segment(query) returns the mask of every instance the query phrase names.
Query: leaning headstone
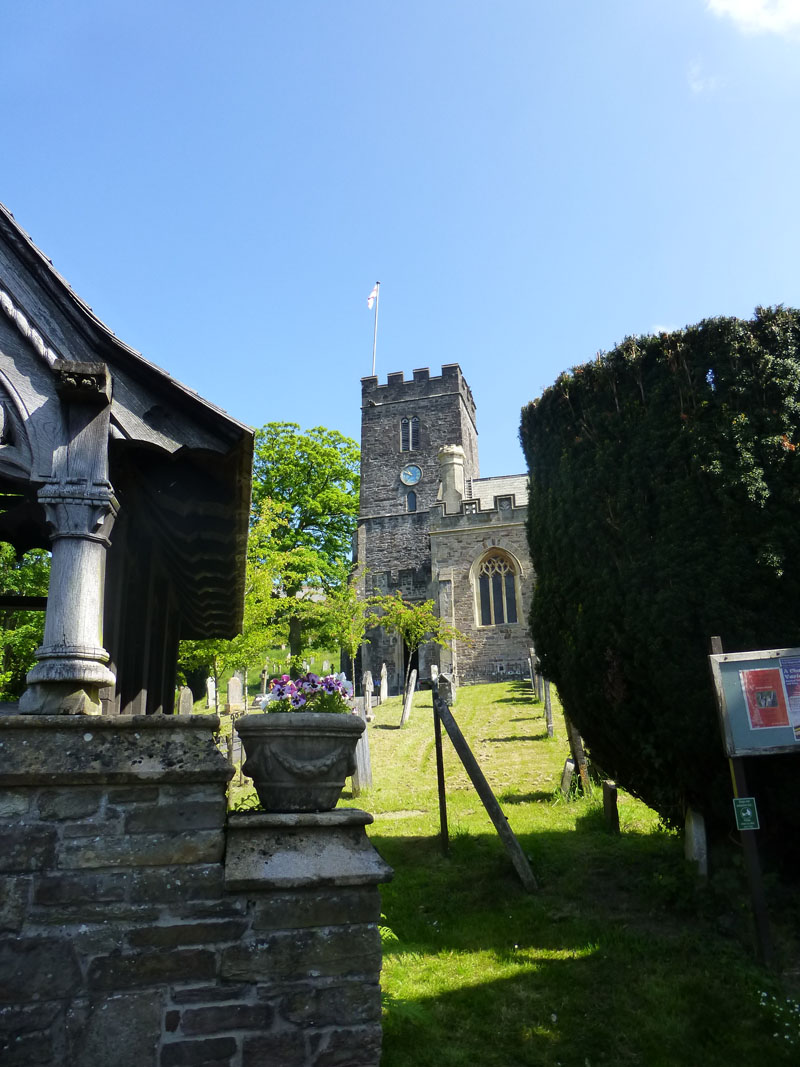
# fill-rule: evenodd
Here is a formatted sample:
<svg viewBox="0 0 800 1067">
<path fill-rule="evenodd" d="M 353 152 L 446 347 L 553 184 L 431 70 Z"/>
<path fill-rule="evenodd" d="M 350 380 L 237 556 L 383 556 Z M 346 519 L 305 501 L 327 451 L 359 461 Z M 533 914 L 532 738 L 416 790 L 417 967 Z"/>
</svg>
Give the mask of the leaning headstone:
<svg viewBox="0 0 800 1067">
<path fill-rule="evenodd" d="M 244 711 L 242 681 L 235 673 L 230 679 L 227 686 L 227 703 L 225 709 L 227 713 L 235 713 Z"/>
<path fill-rule="evenodd" d="M 181 686 L 179 692 L 179 702 L 178 713 L 182 715 L 190 715 L 193 711 L 194 698 L 191 689 L 187 686 Z"/>
<path fill-rule="evenodd" d="M 387 663 L 383 662 L 381 668 L 380 682 L 379 699 L 379 703 L 383 704 L 388 698 L 388 674 L 386 664 Z"/>
<path fill-rule="evenodd" d="M 569 796 L 574 775 L 575 766 L 574 762 L 571 758 L 567 758 L 565 762 L 562 774 L 560 789 L 564 796 Z"/>
<path fill-rule="evenodd" d="M 401 727 L 405 725 L 410 717 L 417 680 L 417 672 L 415 668 L 411 673 L 409 680 L 408 687 L 405 694 L 404 703 L 400 724 Z"/>
<path fill-rule="evenodd" d="M 365 728 L 358 741 L 355 753 L 356 769 L 351 778 L 353 796 L 358 796 L 362 790 L 371 788 L 373 783 L 368 732 Z M 370 718 L 365 713 L 366 699 L 356 699 L 356 710 L 361 717 L 366 719 Z"/>
<path fill-rule="evenodd" d="M 215 679 L 210 675 L 206 680 L 206 707 L 211 708 L 216 706 L 216 686 Z"/>
</svg>

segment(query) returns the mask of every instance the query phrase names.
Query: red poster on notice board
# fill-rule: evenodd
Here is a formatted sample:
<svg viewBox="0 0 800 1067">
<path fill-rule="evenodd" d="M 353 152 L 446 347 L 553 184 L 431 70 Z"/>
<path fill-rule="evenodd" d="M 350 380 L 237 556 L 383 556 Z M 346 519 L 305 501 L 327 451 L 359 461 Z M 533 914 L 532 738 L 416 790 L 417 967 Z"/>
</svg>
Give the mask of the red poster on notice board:
<svg viewBox="0 0 800 1067">
<path fill-rule="evenodd" d="M 739 672 L 751 730 L 789 726 L 789 718 L 781 671 L 779 668 L 743 670 Z"/>
</svg>

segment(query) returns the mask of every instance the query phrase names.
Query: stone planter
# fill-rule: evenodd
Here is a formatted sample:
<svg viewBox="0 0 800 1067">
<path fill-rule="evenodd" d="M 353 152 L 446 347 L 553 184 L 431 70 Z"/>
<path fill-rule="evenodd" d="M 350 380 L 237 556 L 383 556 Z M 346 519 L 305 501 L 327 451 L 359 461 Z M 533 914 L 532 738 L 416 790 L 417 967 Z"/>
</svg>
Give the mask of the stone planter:
<svg viewBox="0 0 800 1067">
<path fill-rule="evenodd" d="M 248 714 L 236 720 L 235 727 L 242 740 L 247 758 L 243 768 L 244 774 L 252 778 L 261 803 L 267 812 L 307 812 L 328 811 L 335 807 L 347 777 L 355 772 L 355 748 L 366 724 L 358 715 L 311 712 Z"/>
</svg>

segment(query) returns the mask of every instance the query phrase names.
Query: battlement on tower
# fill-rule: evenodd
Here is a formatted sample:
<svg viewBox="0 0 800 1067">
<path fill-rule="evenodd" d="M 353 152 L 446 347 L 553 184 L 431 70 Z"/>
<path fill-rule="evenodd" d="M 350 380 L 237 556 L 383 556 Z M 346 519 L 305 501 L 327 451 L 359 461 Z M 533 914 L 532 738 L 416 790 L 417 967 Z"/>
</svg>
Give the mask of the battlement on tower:
<svg viewBox="0 0 800 1067">
<path fill-rule="evenodd" d="M 361 379 L 363 404 L 373 405 L 410 400 L 444 394 L 460 394 L 474 421 L 476 406 L 469 386 L 464 378 L 459 364 L 453 363 L 442 366 L 440 375 L 431 376 L 429 367 L 413 369 L 413 378 L 406 380 L 403 371 L 388 373 L 386 384 L 380 384 L 377 376 L 369 376 Z"/>
</svg>

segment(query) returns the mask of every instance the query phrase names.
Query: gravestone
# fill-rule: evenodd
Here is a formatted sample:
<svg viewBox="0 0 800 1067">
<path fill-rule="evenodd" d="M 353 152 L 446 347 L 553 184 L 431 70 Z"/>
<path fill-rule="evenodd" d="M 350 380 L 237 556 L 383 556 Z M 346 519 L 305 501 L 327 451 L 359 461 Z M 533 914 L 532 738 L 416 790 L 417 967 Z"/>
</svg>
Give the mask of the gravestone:
<svg viewBox="0 0 800 1067">
<path fill-rule="evenodd" d="M 323 660 L 322 667 L 323 675 L 327 675 L 331 669 L 331 663 L 327 660 Z"/>
<path fill-rule="evenodd" d="M 554 728 L 552 712 L 552 706 L 550 688 L 550 682 L 545 679 L 544 684 L 545 719 L 548 738 L 554 737 Z"/>
<path fill-rule="evenodd" d="M 684 842 L 685 856 L 687 860 L 695 864 L 698 875 L 705 879 L 708 874 L 708 849 L 704 817 L 698 812 L 689 807 L 686 813 Z"/>
<path fill-rule="evenodd" d="M 210 675 L 206 680 L 206 707 L 211 708 L 216 706 L 216 686 L 215 679 Z"/>
<path fill-rule="evenodd" d="M 431 682 L 434 686 L 438 680 L 439 674 L 439 667 L 435 664 L 431 664 L 430 669 L 430 675 Z"/>
<path fill-rule="evenodd" d="M 194 699 L 191 689 L 187 686 L 181 686 L 179 692 L 179 700 L 178 713 L 182 715 L 192 715 Z"/>
<path fill-rule="evenodd" d="M 351 778 L 353 796 L 358 796 L 362 790 L 372 788 L 373 783 L 369 743 L 368 730 L 365 729 L 358 740 L 355 753 L 356 768 Z M 368 699 L 365 689 L 365 697 L 356 699 L 356 710 L 360 717 L 368 722 L 374 717 L 365 710 L 369 708 Z"/>
<path fill-rule="evenodd" d="M 570 792 L 574 775 L 575 764 L 572 758 L 566 758 L 562 775 L 560 788 L 563 796 L 568 796 Z"/>
<path fill-rule="evenodd" d="M 367 670 L 362 677 L 362 689 L 364 700 L 364 710 L 366 721 L 369 722 L 373 720 L 372 707 L 374 687 L 371 671 Z"/>
<path fill-rule="evenodd" d="M 387 663 L 383 662 L 381 668 L 380 682 L 379 699 L 379 703 L 383 704 L 388 698 L 388 676 L 386 664 Z"/>
<path fill-rule="evenodd" d="M 409 678 L 408 688 L 405 695 L 404 704 L 401 718 L 400 727 L 405 726 L 410 717 L 417 680 L 417 670 L 413 669 Z"/>
<path fill-rule="evenodd" d="M 266 668 L 261 671 L 260 676 L 260 692 L 262 696 L 266 694 L 266 689 L 268 678 L 268 673 Z"/>
<path fill-rule="evenodd" d="M 227 703 L 225 709 L 226 713 L 234 713 L 244 711 L 242 682 L 240 678 L 234 674 L 229 681 L 227 687 Z"/>
</svg>

